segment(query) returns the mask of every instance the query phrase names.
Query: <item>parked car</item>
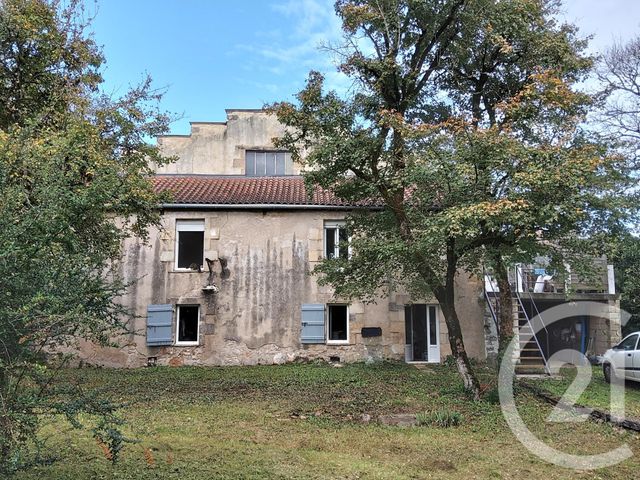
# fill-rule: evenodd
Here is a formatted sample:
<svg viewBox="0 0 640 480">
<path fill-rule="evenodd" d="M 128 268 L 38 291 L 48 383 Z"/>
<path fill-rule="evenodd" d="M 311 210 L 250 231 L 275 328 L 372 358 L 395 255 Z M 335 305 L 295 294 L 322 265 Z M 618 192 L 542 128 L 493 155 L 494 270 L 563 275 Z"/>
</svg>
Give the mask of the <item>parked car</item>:
<svg viewBox="0 0 640 480">
<path fill-rule="evenodd" d="M 640 381 L 640 332 L 633 332 L 625 337 L 622 341 L 605 352 L 602 358 L 603 373 L 606 382 L 609 383 L 612 378 L 622 378 L 634 381 Z"/>
</svg>

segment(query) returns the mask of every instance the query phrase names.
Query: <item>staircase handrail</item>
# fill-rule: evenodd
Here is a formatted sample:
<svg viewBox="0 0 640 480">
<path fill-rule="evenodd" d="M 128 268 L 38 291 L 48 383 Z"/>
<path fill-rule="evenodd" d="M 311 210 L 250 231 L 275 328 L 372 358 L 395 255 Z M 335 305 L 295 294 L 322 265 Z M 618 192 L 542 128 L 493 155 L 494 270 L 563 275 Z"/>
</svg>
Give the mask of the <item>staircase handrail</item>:
<svg viewBox="0 0 640 480">
<path fill-rule="evenodd" d="M 516 280 L 515 291 L 517 299 L 527 322 L 527 323 L 531 329 L 533 338 L 542 356 L 545 366 L 545 370 L 549 372 L 548 360 L 544 350 L 543 350 L 537 337 L 537 335 L 530 318 L 524 306 L 518 287 L 517 280 L 520 279 L 520 283 L 524 284 L 519 265 L 515 265 Z M 549 344 L 549 334 L 547 328 L 534 300 L 531 292 L 527 292 L 531 303 L 540 321 L 542 326 L 546 333 L 546 344 L 547 348 L 546 352 L 548 352 Z"/>
<path fill-rule="evenodd" d="M 493 306 L 493 303 L 487 291 L 486 286 L 486 282 L 487 276 L 484 266 L 483 269 L 483 293 L 486 301 L 489 306 L 489 309 L 493 320 L 496 327 L 496 331 L 499 332 L 499 323 L 497 318 L 497 314 Z"/>
</svg>

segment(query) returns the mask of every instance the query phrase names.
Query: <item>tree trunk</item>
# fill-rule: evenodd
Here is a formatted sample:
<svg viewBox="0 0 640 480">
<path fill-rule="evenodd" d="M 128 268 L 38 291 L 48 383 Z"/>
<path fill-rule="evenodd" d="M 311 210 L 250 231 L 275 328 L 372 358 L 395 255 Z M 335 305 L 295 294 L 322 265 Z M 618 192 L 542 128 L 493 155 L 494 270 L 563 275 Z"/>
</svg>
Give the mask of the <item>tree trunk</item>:
<svg viewBox="0 0 640 480">
<path fill-rule="evenodd" d="M 493 267 L 497 282 L 499 291 L 498 298 L 498 317 L 499 339 L 499 347 L 498 364 L 500 364 L 503 354 L 506 350 L 514 335 L 513 318 L 513 296 L 508 276 L 508 272 L 501 256 L 498 252 L 492 254 L 493 260 Z"/>
<path fill-rule="evenodd" d="M 458 258 L 455 251 L 455 239 L 449 239 L 447 247 L 447 264 L 445 284 L 440 284 L 434 280 L 436 276 L 433 270 L 426 266 L 429 262 L 417 252 L 415 256 L 416 264 L 421 266 L 418 270 L 424 281 L 431 289 L 439 303 L 445 319 L 452 355 L 455 360 L 458 371 L 463 381 L 465 390 L 470 393 L 474 400 L 480 400 L 480 392 L 479 383 L 470 363 L 464 344 L 460 323 L 455 306 L 455 281 L 458 265 Z M 401 197 L 390 203 L 398 224 L 400 235 L 409 244 L 412 240 L 412 234 L 408 226 L 406 215 L 402 207 L 403 192 Z"/>
<path fill-rule="evenodd" d="M 479 383 L 470 363 L 465 347 L 462 334 L 462 330 L 455 306 L 455 279 L 457 272 L 457 257 L 455 253 L 453 242 L 449 242 L 447 250 L 447 270 L 444 287 L 434 291 L 436 297 L 440 304 L 441 309 L 445 318 L 452 355 L 455 360 L 458 371 L 463 381 L 465 389 L 470 393 L 474 400 L 480 400 L 480 390 Z"/>
<path fill-rule="evenodd" d="M 480 400 L 480 389 L 479 384 L 471 365 L 465 348 L 458 316 L 454 306 L 451 304 L 440 302 L 440 306 L 444 316 L 448 331 L 448 336 L 452 354 L 455 360 L 457 369 L 462 379 L 465 388 L 472 396 L 474 400 Z"/>
</svg>

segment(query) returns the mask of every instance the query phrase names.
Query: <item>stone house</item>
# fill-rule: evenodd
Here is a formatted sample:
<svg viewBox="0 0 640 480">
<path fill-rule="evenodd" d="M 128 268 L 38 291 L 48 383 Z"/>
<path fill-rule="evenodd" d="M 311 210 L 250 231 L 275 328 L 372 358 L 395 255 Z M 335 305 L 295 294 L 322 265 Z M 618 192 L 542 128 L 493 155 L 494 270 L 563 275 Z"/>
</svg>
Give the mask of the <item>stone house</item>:
<svg viewBox="0 0 640 480">
<path fill-rule="evenodd" d="M 158 191 L 171 191 L 172 201 L 162 206 L 162 228 L 151 231 L 149 245 L 132 238 L 125 243 L 124 277 L 135 282 L 123 302 L 137 314 L 120 349 L 82 345 L 81 356 L 89 363 L 130 368 L 149 364 L 190 365 L 231 365 L 282 363 L 302 358 L 346 361 L 389 359 L 440 363 L 450 352 L 445 324 L 435 299 L 413 299 L 400 291 L 371 305 L 334 298 L 330 288 L 321 286 L 310 272 L 323 257 L 346 254 L 339 243 L 344 237 L 344 216 L 355 207 L 322 190 L 308 198 L 298 165 L 292 163 L 290 154 L 273 148 L 272 139 L 282 134 L 283 128 L 273 116 L 259 110 L 227 110 L 227 122 L 192 122 L 190 135 L 166 135 L 157 140 L 164 154 L 179 158 L 175 163 L 158 168 L 153 181 Z M 456 302 L 469 355 L 481 360 L 494 353 L 496 338 L 492 310 L 481 279 L 460 275 Z M 591 323 L 604 348 L 619 336 L 620 322 L 607 320 Z M 599 296 L 599 301 L 617 303 L 616 295 Z"/>
</svg>

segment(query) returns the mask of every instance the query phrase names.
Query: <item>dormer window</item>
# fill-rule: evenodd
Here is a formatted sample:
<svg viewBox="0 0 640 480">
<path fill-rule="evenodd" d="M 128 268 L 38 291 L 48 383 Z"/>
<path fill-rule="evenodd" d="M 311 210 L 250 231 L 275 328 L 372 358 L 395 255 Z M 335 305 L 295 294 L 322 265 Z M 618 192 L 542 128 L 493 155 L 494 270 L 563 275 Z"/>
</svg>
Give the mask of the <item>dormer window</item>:
<svg viewBox="0 0 640 480">
<path fill-rule="evenodd" d="M 282 151 L 246 150 L 245 155 L 245 176 L 278 176 L 293 175 L 291 152 Z"/>
</svg>

